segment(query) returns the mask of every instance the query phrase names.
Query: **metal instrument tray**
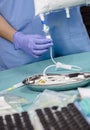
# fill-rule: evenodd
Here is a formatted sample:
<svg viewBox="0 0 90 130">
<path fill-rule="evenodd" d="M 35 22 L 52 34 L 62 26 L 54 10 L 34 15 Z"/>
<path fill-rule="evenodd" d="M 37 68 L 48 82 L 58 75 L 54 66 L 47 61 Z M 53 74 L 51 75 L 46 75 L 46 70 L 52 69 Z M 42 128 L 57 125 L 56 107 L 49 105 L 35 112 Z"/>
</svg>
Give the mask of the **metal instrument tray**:
<svg viewBox="0 0 90 130">
<path fill-rule="evenodd" d="M 87 85 L 89 82 L 90 84 L 90 72 L 81 72 L 79 73 L 60 74 L 48 74 L 45 76 L 41 75 L 43 74 L 35 75 L 28 77 L 25 79 L 23 81 L 24 84 L 28 86 L 27 87 L 33 90 L 38 91 L 42 91 L 46 89 L 58 91 L 61 90 L 66 90 L 75 89 L 79 87 L 83 87 Z"/>
</svg>

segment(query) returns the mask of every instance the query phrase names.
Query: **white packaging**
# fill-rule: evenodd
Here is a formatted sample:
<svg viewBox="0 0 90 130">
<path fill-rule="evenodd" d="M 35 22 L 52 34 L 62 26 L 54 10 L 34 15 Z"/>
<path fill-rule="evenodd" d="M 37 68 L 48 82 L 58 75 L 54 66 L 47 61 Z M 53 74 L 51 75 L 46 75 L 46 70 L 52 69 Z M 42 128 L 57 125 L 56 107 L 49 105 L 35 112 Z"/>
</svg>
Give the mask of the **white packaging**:
<svg viewBox="0 0 90 130">
<path fill-rule="evenodd" d="M 81 5 L 90 4 L 90 0 L 34 0 L 35 10 L 35 15 L 38 15 L 44 13 L 48 13 L 52 11 L 55 11 L 60 9 L 67 8 L 78 5 Z"/>
<path fill-rule="evenodd" d="M 90 88 L 78 88 L 79 93 L 81 98 L 90 98 Z"/>
</svg>

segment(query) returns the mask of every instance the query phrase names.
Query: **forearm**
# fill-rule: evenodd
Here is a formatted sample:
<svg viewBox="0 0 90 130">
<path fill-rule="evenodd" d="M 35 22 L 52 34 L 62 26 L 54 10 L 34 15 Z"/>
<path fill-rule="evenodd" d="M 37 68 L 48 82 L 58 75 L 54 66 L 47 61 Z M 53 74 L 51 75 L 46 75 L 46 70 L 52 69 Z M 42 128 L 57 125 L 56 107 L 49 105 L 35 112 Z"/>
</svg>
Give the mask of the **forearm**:
<svg viewBox="0 0 90 130">
<path fill-rule="evenodd" d="M 10 41 L 11 43 L 13 40 L 13 36 L 16 31 L 13 27 L 11 27 L 5 19 L 0 15 L 0 37 L 2 37 Z"/>
</svg>

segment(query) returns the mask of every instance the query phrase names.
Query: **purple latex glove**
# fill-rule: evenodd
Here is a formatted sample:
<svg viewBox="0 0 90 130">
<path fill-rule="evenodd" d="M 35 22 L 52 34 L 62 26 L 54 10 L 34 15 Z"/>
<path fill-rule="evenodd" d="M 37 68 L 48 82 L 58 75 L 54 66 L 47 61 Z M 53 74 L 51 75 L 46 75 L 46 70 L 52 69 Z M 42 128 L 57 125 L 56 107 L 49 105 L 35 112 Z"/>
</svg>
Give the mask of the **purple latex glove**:
<svg viewBox="0 0 90 130">
<path fill-rule="evenodd" d="M 20 32 L 16 32 L 14 35 L 13 40 L 13 44 L 14 42 L 15 49 L 22 49 L 22 50 L 36 58 L 37 58 L 47 51 L 49 47 L 53 45 L 52 40 L 51 39 L 47 39 L 43 36 L 39 35 L 27 35 Z"/>
</svg>

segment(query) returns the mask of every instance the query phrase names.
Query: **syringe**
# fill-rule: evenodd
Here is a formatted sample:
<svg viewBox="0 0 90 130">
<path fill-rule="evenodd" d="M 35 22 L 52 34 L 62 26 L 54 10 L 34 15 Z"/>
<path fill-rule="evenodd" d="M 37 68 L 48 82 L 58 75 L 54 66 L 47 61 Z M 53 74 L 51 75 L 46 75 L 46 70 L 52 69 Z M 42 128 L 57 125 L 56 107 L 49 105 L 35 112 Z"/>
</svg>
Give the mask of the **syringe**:
<svg viewBox="0 0 90 130">
<path fill-rule="evenodd" d="M 8 88 L 1 91 L 0 92 L 1 96 L 3 94 L 5 94 L 11 91 L 20 87 L 24 85 L 24 84 L 25 83 L 21 82 L 19 83 L 18 83 Z"/>
</svg>

